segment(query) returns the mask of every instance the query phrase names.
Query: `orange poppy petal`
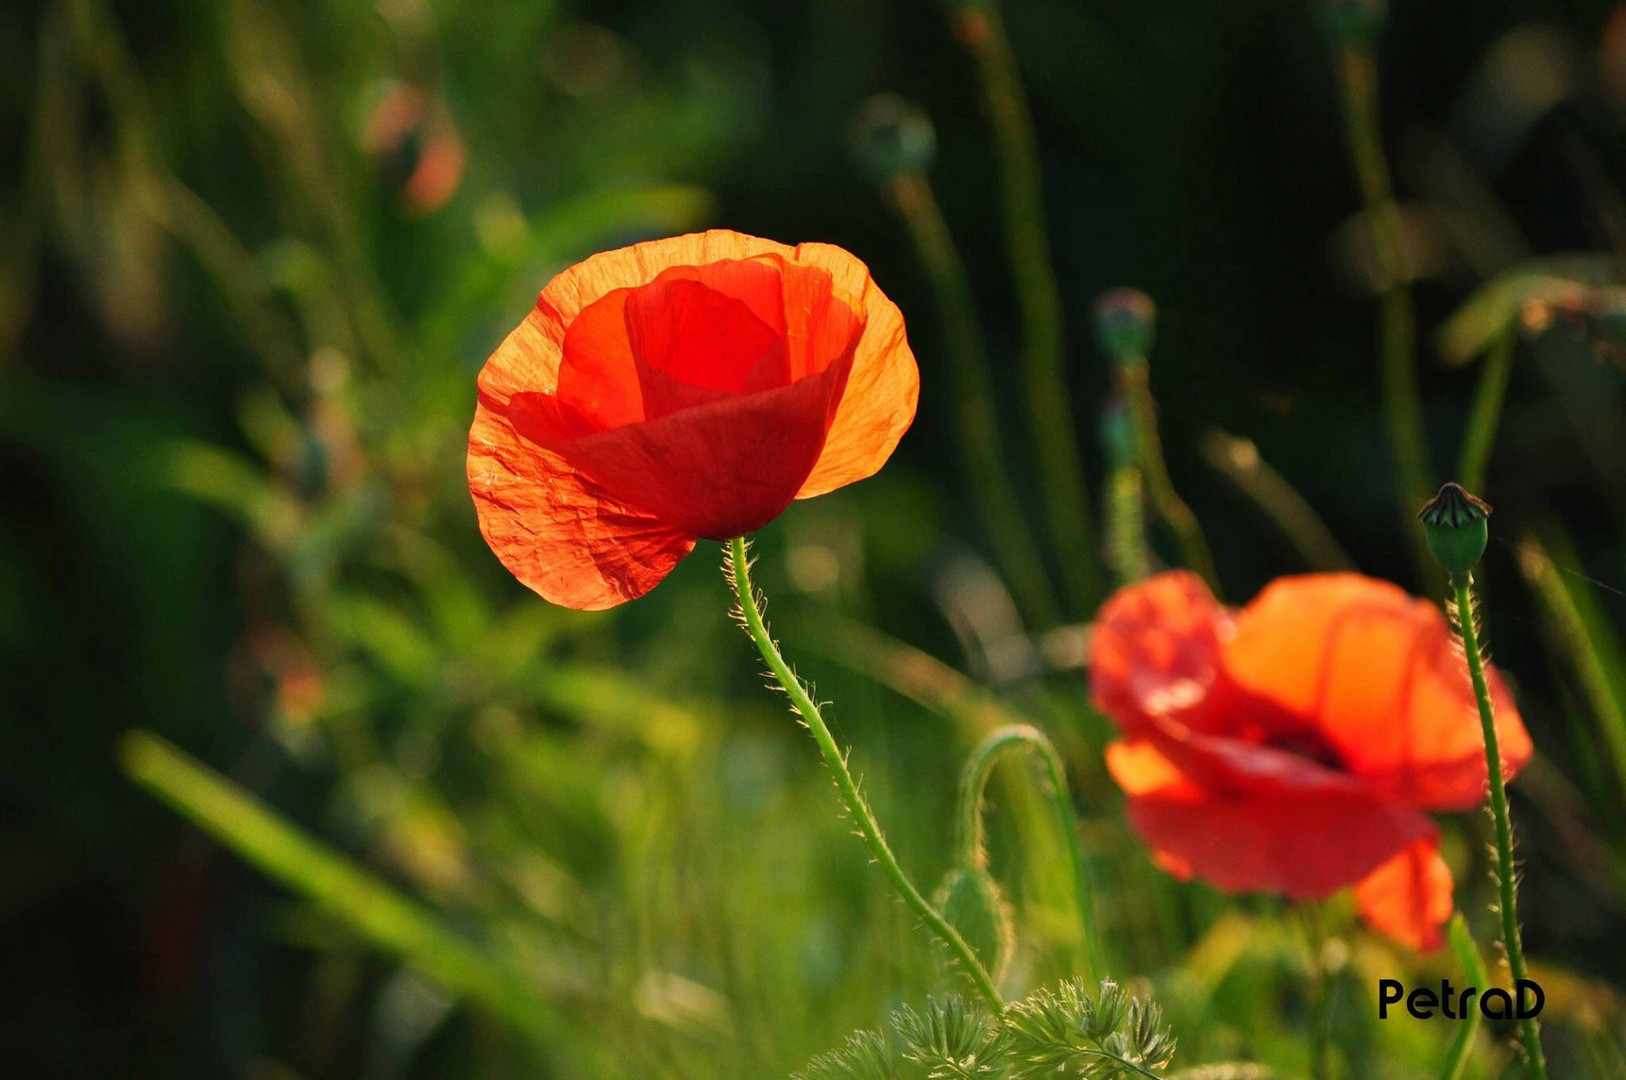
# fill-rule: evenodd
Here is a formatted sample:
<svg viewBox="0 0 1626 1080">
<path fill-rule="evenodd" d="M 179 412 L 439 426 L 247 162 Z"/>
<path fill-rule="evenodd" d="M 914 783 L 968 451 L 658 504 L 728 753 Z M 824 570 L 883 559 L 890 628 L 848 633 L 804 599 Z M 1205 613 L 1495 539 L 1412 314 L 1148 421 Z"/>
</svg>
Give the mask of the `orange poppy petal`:
<svg viewBox="0 0 1626 1080">
<path fill-rule="evenodd" d="M 470 435 L 467 473 L 482 533 L 502 564 L 524 584 L 552 603 L 580 610 L 601 610 L 641 596 L 657 585 L 694 546 L 694 537 L 650 515 L 619 503 L 559 457 L 517 436 L 504 414 L 483 400 L 478 406 Z"/>
<path fill-rule="evenodd" d="M 1089 671 L 1092 704 L 1129 733 L 1144 725 L 1153 716 L 1172 716 L 1189 723 L 1199 718 L 1193 714 L 1204 704 L 1217 667 L 1221 638 L 1229 629 L 1229 616 L 1198 576 L 1187 571 L 1167 571 L 1119 590 L 1100 609 L 1092 635 Z"/>
<path fill-rule="evenodd" d="M 1450 869 L 1439 856 L 1437 838 L 1429 838 L 1415 843 L 1380 866 L 1357 884 L 1354 895 L 1360 915 L 1374 929 L 1410 948 L 1427 951 L 1438 949 L 1443 942 L 1443 927 L 1454 912 L 1453 879 Z"/>
<path fill-rule="evenodd" d="M 765 255 L 793 256 L 793 249 L 785 245 L 723 229 L 645 242 L 593 255 L 556 275 L 541 292 L 536 306 L 517 330 L 494 352 L 478 376 L 481 394 L 505 406 L 512 393 L 525 391 L 553 393 L 556 389 L 568 331 L 585 309 L 614 291 L 647 284 L 669 269 Z"/>
<path fill-rule="evenodd" d="M 813 497 L 871 475 L 883 465 L 914 418 L 918 397 L 918 369 L 906 338 L 902 314 L 874 283 L 862 261 L 837 246 L 811 243 L 794 247 L 722 229 L 641 243 L 594 255 L 559 274 L 543 289 L 534 312 L 489 360 L 480 377 L 481 393 L 503 404 L 518 391 L 552 392 L 556 389 L 566 332 L 583 310 L 614 290 L 642 285 L 675 268 L 704 268 L 710 264 L 776 256 L 795 266 L 818 268 L 831 279 L 827 287 L 815 275 L 783 274 L 785 331 L 794 355 L 799 337 L 829 362 L 844 352 L 844 343 L 832 350 L 828 338 L 849 335 L 852 315 L 863 325 L 846 388 L 817 464 L 796 495 L 800 498 Z M 851 312 L 821 320 L 813 317 L 825 302 L 817 294 L 824 289 Z M 732 292 L 735 285 L 699 277 L 705 282 Z"/>
<path fill-rule="evenodd" d="M 556 340 L 583 309 L 614 289 L 645 285 L 673 267 L 700 267 L 729 260 L 745 260 L 764 255 L 775 255 L 794 260 L 796 250 L 777 242 L 727 230 L 713 230 L 638 243 L 631 246 L 595 254 L 555 276 L 542 291 L 537 306 L 549 323 L 560 327 Z"/>
<path fill-rule="evenodd" d="M 1156 794 L 1166 797 L 1186 797 L 1195 800 L 1203 797 L 1201 791 L 1152 740 L 1116 740 L 1105 747 L 1105 762 L 1110 774 L 1125 794 L 1131 797 Z"/>
<path fill-rule="evenodd" d="M 469 479 L 486 539 L 516 576 L 548 599 L 576 608 L 602 608 L 640 595 L 664 577 L 700 536 L 720 538 L 759 528 L 795 497 L 813 495 L 870 474 L 884 462 L 913 416 L 918 380 L 897 310 L 872 283 L 861 262 L 839 249 L 817 244 L 792 247 L 719 229 L 641 244 L 591 257 L 555 277 L 541 292 L 536 307 L 491 356 L 479 376 L 479 405 L 470 438 Z"/>
<path fill-rule="evenodd" d="M 872 475 L 886 462 L 915 416 L 919 388 L 918 368 L 907 341 L 902 314 L 873 281 L 865 264 L 838 246 L 810 243 L 797 246 L 792 257 L 796 263 L 821 268 L 831 276 L 833 296 L 847 305 L 863 322 L 845 394 L 840 402 L 817 465 L 798 493 L 798 498 L 811 498 Z M 795 304 L 787 296 L 788 334 L 795 335 Z"/>
<path fill-rule="evenodd" d="M 1233 711 L 1247 710 L 1253 722 L 1279 731 L 1310 730 L 1326 740 L 1345 768 L 1383 794 L 1421 808 L 1453 810 L 1473 808 L 1483 797 L 1485 780 L 1481 727 L 1466 670 L 1443 615 L 1432 604 L 1412 598 L 1392 584 L 1353 574 L 1327 574 L 1282 578 L 1271 584 L 1236 617 L 1235 635 L 1222 652 L 1225 681 L 1253 700 L 1227 705 Z M 1532 747 L 1517 710 L 1499 674 L 1487 668 L 1502 751 L 1510 772 L 1516 772 L 1531 757 Z"/>
</svg>

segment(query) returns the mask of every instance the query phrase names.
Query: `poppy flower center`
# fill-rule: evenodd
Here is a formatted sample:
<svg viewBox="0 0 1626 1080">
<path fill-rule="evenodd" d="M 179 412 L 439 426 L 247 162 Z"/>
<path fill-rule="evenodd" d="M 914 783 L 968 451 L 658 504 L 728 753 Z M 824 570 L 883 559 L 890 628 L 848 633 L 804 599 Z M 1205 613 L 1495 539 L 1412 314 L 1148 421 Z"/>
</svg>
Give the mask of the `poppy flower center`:
<svg viewBox="0 0 1626 1080">
<path fill-rule="evenodd" d="M 1288 733 L 1276 733 L 1261 739 L 1262 745 L 1287 752 L 1315 763 L 1334 772 L 1348 771 L 1335 747 L 1318 733 L 1306 731 Z"/>
</svg>

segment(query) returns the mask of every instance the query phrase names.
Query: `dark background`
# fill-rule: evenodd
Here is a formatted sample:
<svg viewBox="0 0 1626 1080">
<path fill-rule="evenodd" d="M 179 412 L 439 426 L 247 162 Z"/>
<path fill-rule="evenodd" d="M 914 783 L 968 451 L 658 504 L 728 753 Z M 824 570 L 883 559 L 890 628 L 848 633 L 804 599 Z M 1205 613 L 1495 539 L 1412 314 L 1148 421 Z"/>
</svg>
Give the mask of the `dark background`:
<svg viewBox="0 0 1626 1080">
<path fill-rule="evenodd" d="M 308 746 L 287 702 L 307 662 L 330 688 L 314 730 L 348 692 L 381 759 L 481 830 L 490 823 L 459 797 L 479 769 L 459 756 L 479 696 L 448 690 L 480 641 L 439 637 L 434 690 L 371 653 L 387 628 L 331 613 L 359 595 L 400 599 L 401 584 L 375 562 L 402 529 L 434 540 L 492 611 L 540 604 L 502 574 L 481 543 L 459 478 L 475 370 L 552 271 L 592 249 L 711 223 L 782 240 L 835 242 L 858 254 L 905 313 L 924 376 L 920 415 L 883 478 L 792 512 L 765 556 L 855 522 L 867 553 L 862 588 L 824 600 L 958 665 L 971 666 L 926 585 L 944 553 L 983 547 L 957 479 L 934 301 L 899 221 L 850 153 L 851 119 L 869 94 L 891 90 L 930 112 L 940 149 L 930 175 L 970 270 L 1023 504 L 1038 509 L 1017 377 L 1018 334 L 994 165 L 975 76 L 941 6 L 928 0 L 749 3 L 82 3 L 9 5 L 0 16 L 0 471 L 0 733 L 0 951 L 10 1002 L 0 1014 L 0 1058 L 16 1076 L 532 1075 L 482 1018 L 458 1016 L 396 1062 L 376 1034 L 394 969 L 187 827 L 119 771 L 118 738 L 131 727 L 161 733 L 331 844 L 476 926 L 482 915 L 392 860 L 378 817 L 355 811 L 367 761 Z M 1034 105 L 1051 242 L 1067 308 L 1067 368 L 1095 491 L 1103 479 L 1093 432 L 1109 376 L 1088 324 L 1093 297 L 1120 283 L 1145 288 L 1161 306 L 1152 378 L 1172 475 L 1205 526 L 1232 600 L 1302 565 L 1278 532 L 1196 453 L 1212 427 L 1246 436 L 1313 506 L 1365 572 L 1421 588 L 1410 565 L 1379 405 L 1374 310 L 1349 245 L 1357 205 L 1330 54 L 1303 2 L 1010 0 L 1002 9 Z M 1385 139 L 1418 254 L 1419 366 L 1434 469 L 1454 462 L 1476 370 L 1443 364 L 1432 331 L 1487 279 L 1538 255 L 1621 252 L 1626 231 L 1621 28 L 1607 45 L 1610 3 L 1397 3 L 1380 46 Z M 1483 580 L 1491 645 L 1514 679 L 1544 763 L 1516 788 L 1528 869 L 1525 909 L 1530 953 L 1609 1000 L 1622 983 L 1622 800 L 1572 666 L 1521 575 L 1513 546 L 1537 531 L 1610 623 L 1626 615 L 1621 347 L 1604 326 L 1565 322 L 1522 343 L 1485 494 L 1497 508 Z M 639 671 L 645 685 L 746 710 L 745 729 L 826 818 L 835 816 L 799 736 L 757 694 L 704 550 L 651 599 L 577 634 L 557 615 L 543 651 Z M 369 154 L 359 134 L 380 86 L 392 79 L 434 88 L 468 153 L 455 194 L 429 215 L 403 209 L 396 181 L 420 148 Z M 222 447 L 311 513 L 274 543 L 231 511 L 235 479 L 207 499 L 174 478 L 177 445 Z M 365 480 L 338 499 L 340 465 L 307 376 L 322 347 L 350 356 L 354 394 L 345 401 Z M 858 701 L 843 712 L 891 812 L 885 777 L 955 767 L 922 731 L 864 741 Z M 198 198 L 248 262 L 235 279 L 207 257 L 212 227 L 179 228 L 153 192 L 174 181 Z M 685 184 L 689 208 L 588 220 L 586 195 Z M 792 1064 L 874 1010 L 856 1002 L 828 1019 L 801 1023 L 758 1066 Z M 559 857 L 601 899 L 637 886 L 601 880 L 590 830 Z M 500 259 L 482 238 L 517 220 L 552 238 Z M 613 786 L 626 762 L 582 751 L 579 783 Z M 926 866 L 941 832 L 898 824 Z M 580 734 L 557 704 L 538 707 L 541 730 Z M 1214 911 L 1210 897 L 1184 917 L 1194 936 Z M 383 332 L 368 334 L 365 298 L 381 299 Z M 854 890 L 878 885 L 846 849 Z M 687 1075 L 672 1050 L 647 1075 Z M 323 329 L 328 295 L 349 329 Z M 851 999 L 913 992 L 908 980 Z"/>
</svg>

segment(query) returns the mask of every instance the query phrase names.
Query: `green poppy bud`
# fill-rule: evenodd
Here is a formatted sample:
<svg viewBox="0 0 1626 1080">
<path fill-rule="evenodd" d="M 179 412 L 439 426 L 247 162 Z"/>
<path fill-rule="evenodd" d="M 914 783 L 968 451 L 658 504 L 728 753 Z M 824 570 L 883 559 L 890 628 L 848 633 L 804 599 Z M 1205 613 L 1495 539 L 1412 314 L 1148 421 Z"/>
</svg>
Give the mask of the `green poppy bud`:
<svg viewBox="0 0 1626 1080">
<path fill-rule="evenodd" d="M 1137 452 L 1137 435 L 1133 413 L 1123 395 L 1115 392 L 1109 396 L 1100 413 L 1098 434 L 1103 453 L 1109 464 L 1114 467 L 1121 467 L 1135 463 Z"/>
<path fill-rule="evenodd" d="M 1322 0 L 1318 14 L 1318 22 L 1323 36 L 1330 45 L 1339 49 L 1368 47 L 1377 40 L 1386 22 L 1387 8 L 1386 0 Z"/>
<path fill-rule="evenodd" d="M 895 95 L 879 94 L 870 98 L 861 109 L 854 124 L 853 141 L 858 158 L 875 179 L 885 181 L 901 176 L 921 176 L 931 168 L 935 155 L 935 130 L 928 115 L 917 106 Z"/>
<path fill-rule="evenodd" d="M 1468 575 L 1481 558 L 1488 544 L 1488 517 L 1491 512 L 1490 506 L 1454 482 L 1446 482 L 1435 497 L 1419 511 L 1429 549 L 1454 581 Z"/>
<path fill-rule="evenodd" d="M 1115 361 L 1121 364 L 1137 363 L 1149 354 L 1155 338 L 1156 306 L 1145 292 L 1131 288 L 1117 288 L 1102 294 L 1095 302 L 1095 329 L 1101 348 Z"/>
<path fill-rule="evenodd" d="M 1011 909 L 995 879 L 984 870 L 974 867 L 960 867 L 951 871 L 938 891 L 936 905 L 943 916 L 958 932 L 996 981 L 1000 978 L 1014 951 L 1015 936 Z"/>
</svg>

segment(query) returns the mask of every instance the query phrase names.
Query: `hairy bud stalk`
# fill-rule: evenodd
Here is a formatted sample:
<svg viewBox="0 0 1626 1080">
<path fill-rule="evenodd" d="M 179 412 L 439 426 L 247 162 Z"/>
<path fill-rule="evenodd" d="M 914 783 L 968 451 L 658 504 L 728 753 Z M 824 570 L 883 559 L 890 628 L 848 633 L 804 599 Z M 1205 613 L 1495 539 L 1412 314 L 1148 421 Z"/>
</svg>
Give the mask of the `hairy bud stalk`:
<svg viewBox="0 0 1626 1080">
<path fill-rule="evenodd" d="M 1420 512 L 1429 549 L 1450 577 L 1455 613 L 1454 623 L 1459 634 L 1482 725 L 1489 789 L 1489 805 L 1495 828 L 1495 873 L 1503 945 L 1509 969 L 1515 981 L 1527 979 L 1517 912 L 1517 882 L 1513 835 L 1507 801 L 1504 769 L 1478 633 L 1476 603 L 1472 588 L 1472 571 L 1487 547 L 1489 506 L 1456 483 L 1447 483 Z M 1535 1017 L 1519 1020 L 1527 1070 L 1532 1080 L 1546 1080 L 1545 1062 Z"/>
<path fill-rule="evenodd" d="M 1167 469 L 1157 428 L 1155 401 L 1150 388 L 1148 354 L 1155 336 L 1156 307 L 1150 297 L 1137 289 L 1118 288 L 1104 294 L 1096 300 L 1095 318 L 1098 341 L 1113 363 L 1114 385 L 1128 406 L 1139 472 L 1152 507 L 1177 537 L 1186 566 L 1201 575 L 1217 595 L 1220 586 L 1205 537 L 1195 515 L 1176 490 Z M 1128 553 L 1120 551 L 1117 555 L 1121 561 Z"/>
<path fill-rule="evenodd" d="M 997 1016 L 1005 1005 L 989 973 L 958 931 L 927 901 L 905 873 L 885 839 L 878 822 L 859 789 L 845 758 L 808 690 L 783 657 L 764 620 L 762 599 L 751 584 L 751 559 L 745 537 L 736 537 L 725 545 L 724 573 L 738 605 L 738 618 L 768 667 L 771 675 L 789 699 L 792 708 L 811 733 L 834 780 L 843 805 L 856 824 L 859 833 L 896 892 L 916 916 L 943 942 Z"/>
</svg>

